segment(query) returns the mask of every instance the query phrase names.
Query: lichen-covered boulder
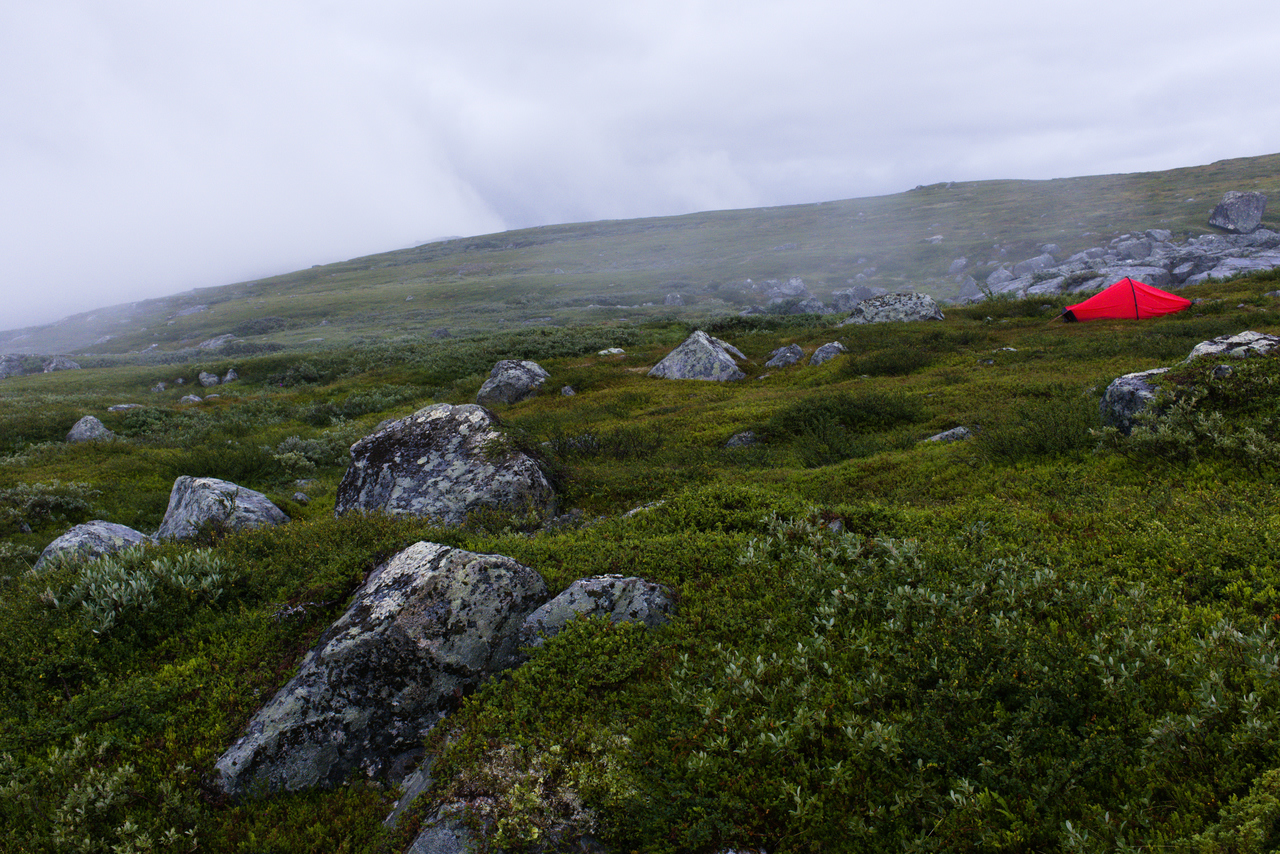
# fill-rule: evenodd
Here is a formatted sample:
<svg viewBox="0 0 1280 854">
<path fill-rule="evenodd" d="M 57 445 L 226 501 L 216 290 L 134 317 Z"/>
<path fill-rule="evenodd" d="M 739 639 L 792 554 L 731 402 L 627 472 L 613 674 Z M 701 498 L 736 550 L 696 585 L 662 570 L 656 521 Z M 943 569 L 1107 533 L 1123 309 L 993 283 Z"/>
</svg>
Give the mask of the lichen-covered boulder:
<svg viewBox="0 0 1280 854">
<path fill-rule="evenodd" d="M 770 358 L 765 364 L 765 368 L 777 368 L 790 366 L 799 362 L 804 357 L 804 351 L 798 344 L 792 344 L 784 347 L 777 348 L 770 354 Z"/>
<path fill-rule="evenodd" d="M 62 558 L 75 558 L 79 560 L 89 561 L 135 546 L 151 542 L 149 537 L 127 526 L 101 520 L 93 520 L 73 527 L 50 543 L 43 551 L 33 567 L 38 570 L 49 562 Z"/>
<path fill-rule="evenodd" d="M 287 522 L 290 518 L 263 494 L 221 479 L 180 476 L 175 480 L 166 512 L 156 535 L 157 539 L 190 539 L 207 529 L 232 531 Z"/>
<path fill-rule="evenodd" d="M 617 575 L 603 575 L 576 581 L 563 592 L 540 607 L 525 620 L 520 632 L 521 646 L 541 646 L 544 640 L 558 634 L 567 623 L 580 615 L 602 617 L 614 622 L 639 622 L 651 627 L 669 622 L 675 604 L 666 588 L 640 578 Z"/>
<path fill-rule="evenodd" d="M 66 436 L 66 442 L 71 443 L 106 440 L 115 438 L 115 434 L 103 424 L 100 420 L 93 416 L 85 416 L 76 422 Z"/>
<path fill-rule="evenodd" d="M 201 371 L 198 375 L 198 381 L 202 387 L 206 387 L 206 388 L 219 385 L 221 381 L 217 375 L 206 371 Z"/>
<path fill-rule="evenodd" d="M 742 353 L 729 344 L 698 329 L 649 371 L 648 376 L 666 379 L 690 379 L 716 381 L 730 381 L 743 379 L 747 375 L 738 368 L 736 362 L 746 358 Z"/>
<path fill-rule="evenodd" d="M 837 356 L 848 352 L 847 348 L 840 342 L 831 342 L 816 349 L 810 360 L 810 366 L 816 366 L 824 363 Z"/>
<path fill-rule="evenodd" d="M 854 305 L 849 316 L 838 325 L 862 324 L 892 322 L 908 322 L 926 320 L 943 320 L 944 316 L 937 304 L 931 297 L 925 294 L 888 294 L 860 301 Z"/>
<path fill-rule="evenodd" d="M 488 379 L 483 383 L 476 397 L 476 403 L 481 406 L 508 405 L 524 400 L 535 395 L 540 387 L 550 377 L 549 373 L 534 361 L 526 360 L 501 360 L 495 364 Z"/>
<path fill-rule="evenodd" d="M 299 671 L 251 720 L 245 733 L 216 763 L 219 786 L 231 795 L 337 786 L 357 773 L 398 782 L 421 753 L 423 736 L 466 694 L 493 675 L 519 662 L 518 633 L 527 616 L 547 598 L 545 584 L 536 572 L 505 556 L 480 554 L 421 541 L 401 552 L 367 578 L 347 612 L 323 634 Z"/>
<path fill-rule="evenodd" d="M 48 373 L 65 370 L 78 370 L 82 368 L 78 363 L 65 356 L 56 356 L 45 362 L 42 369 L 44 373 Z"/>
<path fill-rule="evenodd" d="M 1210 225 L 1232 232 L 1243 234 L 1251 233 L 1260 227 L 1267 203 L 1267 196 L 1259 192 L 1228 191 L 1211 213 L 1208 221 Z"/>
<path fill-rule="evenodd" d="M 352 461 L 339 485 L 335 506 L 337 516 L 353 511 L 379 512 L 439 519 L 447 524 L 462 524 L 470 512 L 484 508 L 551 516 L 555 507 L 555 495 L 544 473 L 530 456 L 506 446 L 494 414 L 477 405 L 435 404 L 384 426 L 351 447 Z"/>
<path fill-rule="evenodd" d="M 1252 331 L 1247 331 L 1233 335 L 1221 336 L 1198 344 L 1193 348 L 1186 361 L 1207 357 L 1224 356 L 1236 359 L 1246 358 L 1256 355 L 1264 355 L 1280 349 L 1280 337 Z"/>
<path fill-rule="evenodd" d="M 1129 434 L 1137 423 L 1137 418 L 1157 401 L 1161 394 L 1160 389 L 1148 381 L 1170 369 L 1156 368 L 1150 370 L 1124 375 L 1113 381 L 1106 390 L 1100 403 L 1100 413 L 1105 424 L 1116 428 L 1125 435 Z"/>
</svg>

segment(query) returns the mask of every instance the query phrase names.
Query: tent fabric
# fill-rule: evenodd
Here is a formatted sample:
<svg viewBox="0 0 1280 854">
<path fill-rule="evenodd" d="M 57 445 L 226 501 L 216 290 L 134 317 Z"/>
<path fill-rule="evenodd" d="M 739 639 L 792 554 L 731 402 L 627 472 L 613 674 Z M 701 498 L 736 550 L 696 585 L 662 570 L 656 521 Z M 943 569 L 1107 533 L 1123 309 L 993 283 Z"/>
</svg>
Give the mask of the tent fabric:
<svg viewBox="0 0 1280 854">
<path fill-rule="evenodd" d="M 1065 321 L 1084 321 L 1100 319 L 1145 319 L 1182 311 L 1191 305 L 1190 300 L 1126 277 L 1085 301 L 1067 307 L 1062 314 Z"/>
</svg>

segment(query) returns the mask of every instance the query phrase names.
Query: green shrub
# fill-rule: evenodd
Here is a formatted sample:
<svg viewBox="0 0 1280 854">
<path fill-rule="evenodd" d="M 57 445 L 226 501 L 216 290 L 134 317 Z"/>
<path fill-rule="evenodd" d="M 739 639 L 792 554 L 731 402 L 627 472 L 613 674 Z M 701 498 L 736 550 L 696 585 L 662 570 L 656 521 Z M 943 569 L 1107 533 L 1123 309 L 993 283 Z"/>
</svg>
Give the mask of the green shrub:
<svg viewBox="0 0 1280 854">
<path fill-rule="evenodd" d="M 0 490 L 0 533 L 13 533 L 25 528 L 44 527 L 50 524 L 70 522 L 74 524 L 87 520 L 91 511 L 90 501 L 101 493 L 88 483 L 62 482 L 55 480 L 50 482 L 30 484 L 24 483 Z"/>
<path fill-rule="evenodd" d="M 1088 450 L 1096 444 L 1096 431 L 1101 424 L 1097 398 L 1069 386 L 1057 385 L 1049 388 L 1046 395 L 1026 398 L 1015 404 L 1011 419 L 982 427 L 976 434 L 975 445 L 981 456 L 990 462 L 1011 463 L 1033 457 L 1051 457 Z"/>
<path fill-rule="evenodd" d="M 105 854 L 142 854 L 146 852 L 183 852 L 197 850 L 200 842 L 196 829 L 200 810 L 190 769 L 184 765 L 169 769 L 158 779 L 147 779 L 131 764 L 114 761 L 107 743 L 100 742 L 93 748 L 85 737 L 76 737 L 67 749 L 55 747 L 30 763 L 21 763 L 10 754 L 0 754 L 0 814 L 7 839 L 2 844 L 6 850 L 37 852 L 101 852 Z"/>
<path fill-rule="evenodd" d="M 893 447 L 903 447 L 906 439 L 893 440 L 873 434 L 916 420 L 922 412 L 921 403 L 901 392 L 864 391 L 814 395 L 801 399 L 780 411 L 762 427 L 762 432 L 772 440 L 790 440 L 803 466 L 811 468 L 829 465 L 847 459 L 865 456 Z"/>
<path fill-rule="evenodd" d="M 57 608 L 84 608 L 94 634 L 105 635 L 120 621 L 143 615 L 162 606 L 173 609 L 177 600 L 212 604 L 220 600 L 236 577 L 232 567 L 215 553 L 205 550 L 184 552 L 175 557 L 151 559 L 145 548 L 132 548 L 83 564 L 69 589 L 59 595 L 50 593 L 49 599 Z"/>
</svg>

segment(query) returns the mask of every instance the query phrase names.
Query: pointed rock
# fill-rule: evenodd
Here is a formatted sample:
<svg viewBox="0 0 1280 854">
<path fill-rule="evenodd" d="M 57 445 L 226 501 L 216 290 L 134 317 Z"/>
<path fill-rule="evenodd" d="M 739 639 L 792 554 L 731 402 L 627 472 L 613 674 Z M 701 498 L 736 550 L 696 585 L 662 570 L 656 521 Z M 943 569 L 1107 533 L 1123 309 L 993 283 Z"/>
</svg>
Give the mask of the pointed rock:
<svg viewBox="0 0 1280 854">
<path fill-rule="evenodd" d="M 351 446 L 352 461 L 338 488 L 335 512 L 365 511 L 439 519 L 446 524 L 462 524 L 473 509 L 490 508 L 516 513 L 533 512 L 546 516 L 554 513 L 555 495 L 547 478 L 532 457 L 506 446 L 494 415 L 479 405 L 436 404 L 422 409 L 406 418 L 391 422 Z"/>
<path fill-rule="evenodd" d="M 716 381 L 728 381 L 744 379 L 746 375 L 737 367 L 736 360 L 745 360 L 745 356 L 733 346 L 698 329 L 650 371 L 647 376 L 668 379 L 690 379 Z"/>
</svg>

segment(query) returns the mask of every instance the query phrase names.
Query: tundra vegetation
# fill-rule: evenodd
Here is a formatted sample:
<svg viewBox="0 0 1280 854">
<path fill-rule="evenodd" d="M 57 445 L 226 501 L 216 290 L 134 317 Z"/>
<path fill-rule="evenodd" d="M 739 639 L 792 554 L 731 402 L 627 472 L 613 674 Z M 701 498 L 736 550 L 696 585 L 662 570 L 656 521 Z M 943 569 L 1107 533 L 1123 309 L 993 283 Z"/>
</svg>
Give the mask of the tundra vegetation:
<svg viewBox="0 0 1280 854">
<path fill-rule="evenodd" d="M 1166 417 L 1125 437 L 1102 427 L 1098 397 L 1116 375 L 1179 363 L 1199 341 L 1248 329 L 1280 334 L 1275 273 L 1185 288 L 1193 309 L 1154 321 L 1046 324 L 1068 301 L 995 301 L 947 310 L 946 321 L 840 328 L 821 316 L 720 318 L 696 325 L 746 353 L 748 379 L 731 383 L 654 380 L 644 373 L 696 326 L 669 318 L 436 338 L 425 332 L 316 350 L 205 356 L 175 365 L 122 357 L 79 371 L 6 378 L 0 392 L 0 851 L 402 852 L 423 816 L 382 828 L 397 792 L 361 779 L 331 790 L 228 801 L 210 785 L 212 766 L 258 707 L 286 681 L 371 568 L 419 539 L 508 556 L 541 572 L 554 594 L 578 578 L 607 572 L 643 576 L 677 592 L 678 616 L 658 630 L 581 620 L 536 650 L 525 665 L 474 693 L 428 739 L 437 758 L 429 800 L 467 800 L 494 848 L 520 852 L 586 832 L 613 851 L 823 850 L 1264 852 L 1280 846 L 1280 455 L 1280 356 L 1256 357 L 1222 378 L 1198 362 L 1166 373 Z M 554 526 L 487 512 L 449 529 L 421 519 L 332 514 L 348 446 L 382 422 L 434 402 L 469 403 L 497 359 L 536 359 L 572 397 L 547 391 L 499 412 L 510 440 L 542 460 L 574 521 Z M 74 523 L 99 518 L 155 531 L 177 475 L 220 477 L 266 493 L 294 519 L 285 525 L 127 551 L 97 562 L 62 561 L 32 573 L 39 550 Z M 241 379 L 200 404 L 180 404 L 183 388 L 149 391 L 158 381 L 234 368 Z M 835 339 L 850 352 L 818 367 L 762 368 L 771 351 L 794 342 L 810 352 Z M 97 414 L 118 439 L 68 445 L 64 433 L 83 414 Z M 921 440 L 962 424 L 976 431 L 971 440 L 944 445 Z M 749 429 L 760 441 L 726 449 L 728 438 Z"/>
</svg>

